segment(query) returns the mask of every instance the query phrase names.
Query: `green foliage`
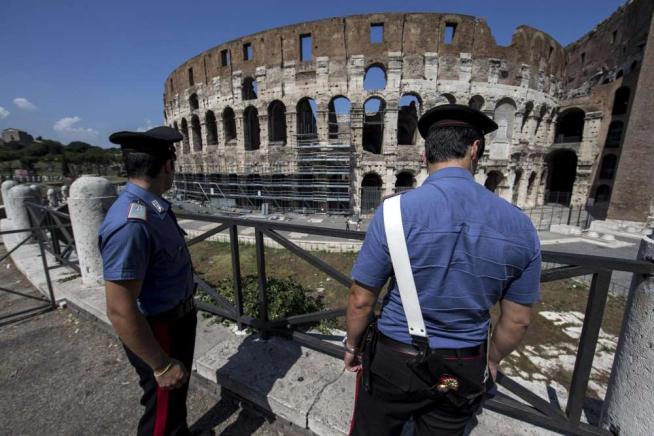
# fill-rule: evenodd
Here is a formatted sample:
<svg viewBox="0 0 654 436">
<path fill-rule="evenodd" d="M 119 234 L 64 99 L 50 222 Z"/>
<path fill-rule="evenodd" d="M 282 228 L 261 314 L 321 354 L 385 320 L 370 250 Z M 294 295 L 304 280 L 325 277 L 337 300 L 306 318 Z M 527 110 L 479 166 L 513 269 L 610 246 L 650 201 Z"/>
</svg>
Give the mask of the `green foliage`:
<svg viewBox="0 0 654 436">
<path fill-rule="evenodd" d="M 323 310 L 326 305 L 321 297 L 311 295 L 311 291 L 292 279 L 268 277 L 267 282 L 268 310 L 268 318 L 272 320 Z M 260 318 L 258 278 L 255 274 L 242 277 L 243 313 L 254 318 Z M 231 279 L 223 279 L 216 284 L 215 288 L 217 292 L 228 300 L 231 304 L 235 304 L 235 297 L 233 289 L 233 283 Z M 212 297 L 198 289 L 198 298 L 205 302 L 212 303 Z M 323 322 L 322 327 L 327 328 L 332 324 Z"/>
</svg>

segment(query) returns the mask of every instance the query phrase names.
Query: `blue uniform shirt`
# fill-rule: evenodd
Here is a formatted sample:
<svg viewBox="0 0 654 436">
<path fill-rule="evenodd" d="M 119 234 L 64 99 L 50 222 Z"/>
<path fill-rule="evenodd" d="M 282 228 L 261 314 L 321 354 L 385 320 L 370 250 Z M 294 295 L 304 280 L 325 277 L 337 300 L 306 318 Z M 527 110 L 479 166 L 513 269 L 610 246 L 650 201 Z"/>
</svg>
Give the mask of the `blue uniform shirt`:
<svg viewBox="0 0 654 436">
<path fill-rule="evenodd" d="M 109 210 L 99 231 L 99 247 L 103 259 L 104 279 L 110 281 L 133 280 L 143 280 L 142 290 L 137 299 L 139 310 L 146 315 L 153 315 L 170 309 L 193 294 L 194 285 L 191 261 L 184 239 L 184 232 L 178 224 L 168 201 L 134 184 L 128 184 Z"/>
<path fill-rule="evenodd" d="M 503 298 L 522 304 L 531 304 L 539 299 L 541 256 L 538 235 L 530 219 L 517 208 L 475 182 L 471 174 L 463 168 L 444 168 L 430 175 L 422 186 L 402 194 L 401 203 L 403 226 L 416 287 L 430 342 L 431 348 L 463 348 L 477 345 L 485 341 L 490 320 L 489 309 Z M 383 208 L 381 204 L 368 228 L 366 237 L 352 271 L 352 276 L 355 281 L 373 288 L 380 288 L 393 273 L 383 222 Z M 379 330 L 387 336 L 405 343 L 411 342 L 398 288 L 393 280 L 383 302 L 381 317 L 378 322 Z"/>
</svg>

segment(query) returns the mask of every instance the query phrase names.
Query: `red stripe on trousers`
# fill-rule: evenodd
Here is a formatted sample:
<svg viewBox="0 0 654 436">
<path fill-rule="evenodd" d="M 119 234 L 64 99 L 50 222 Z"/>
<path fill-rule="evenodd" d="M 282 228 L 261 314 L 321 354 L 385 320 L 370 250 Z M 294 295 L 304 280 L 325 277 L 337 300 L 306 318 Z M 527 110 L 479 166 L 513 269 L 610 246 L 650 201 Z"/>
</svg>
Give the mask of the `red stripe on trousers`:
<svg viewBox="0 0 654 436">
<path fill-rule="evenodd" d="M 357 371 L 355 390 L 354 408 L 351 421 L 350 428 L 348 434 L 348 435 L 352 436 L 351 435 L 354 429 L 355 418 L 356 408 L 356 404 L 358 399 L 359 389 L 360 380 L 362 375 L 362 370 Z"/>
<path fill-rule="evenodd" d="M 161 388 L 157 384 L 156 393 L 156 402 L 155 421 L 154 425 L 153 436 L 165 436 L 167 422 L 169 403 L 169 391 Z M 169 338 L 167 325 L 158 323 L 152 325 L 152 330 L 155 337 L 165 353 L 170 354 L 170 338 Z"/>
</svg>

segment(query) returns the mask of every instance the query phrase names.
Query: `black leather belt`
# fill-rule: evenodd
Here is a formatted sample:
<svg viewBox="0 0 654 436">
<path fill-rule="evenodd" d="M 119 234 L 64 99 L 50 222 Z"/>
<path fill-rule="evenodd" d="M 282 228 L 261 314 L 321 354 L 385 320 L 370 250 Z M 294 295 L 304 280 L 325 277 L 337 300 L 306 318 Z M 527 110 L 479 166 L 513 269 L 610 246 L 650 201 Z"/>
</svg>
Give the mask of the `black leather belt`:
<svg viewBox="0 0 654 436">
<path fill-rule="evenodd" d="M 484 355 L 485 342 L 477 346 L 466 348 L 454 349 L 432 348 L 431 351 L 436 354 L 446 358 L 466 358 L 479 357 Z M 418 355 L 418 349 L 413 345 L 394 340 L 380 332 L 378 342 L 382 344 L 388 348 L 401 353 L 411 355 Z"/>
<path fill-rule="evenodd" d="M 182 302 L 173 307 L 173 308 L 163 312 L 147 317 L 148 322 L 172 322 L 180 319 L 189 313 L 195 310 L 195 302 L 192 294 L 191 296 Z"/>
</svg>

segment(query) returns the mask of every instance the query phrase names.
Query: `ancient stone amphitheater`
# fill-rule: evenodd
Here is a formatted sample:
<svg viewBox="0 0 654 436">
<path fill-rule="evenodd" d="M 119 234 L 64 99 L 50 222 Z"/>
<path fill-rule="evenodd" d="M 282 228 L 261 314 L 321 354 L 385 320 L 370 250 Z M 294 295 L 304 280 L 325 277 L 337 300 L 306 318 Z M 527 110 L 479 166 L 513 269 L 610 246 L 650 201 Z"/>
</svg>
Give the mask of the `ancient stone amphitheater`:
<svg viewBox="0 0 654 436">
<path fill-rule="evenodd" d="M 415 186 L 427 176 L 422 160 L 423 142 L 416 129 L 417 118 L 430 107 L 450 102 L 474 106 L 495 119 L 500 128 L 488 138 L 486 150 L 475 178 L 502 197 L 522 207 L 553 203 L 580 205 L 596 203 L 606 213 L 620 175 L 618 167 L 636 87 L 641 71 L 652 13 L 652 1 L 635 0 L 622 7 L 582 39 L 565 48 L 544 32 L 524 25 L 516 29 L 508 46 L 497 45 L 485 20 L 471 16 L 429 13 L 359 15 L 296 24 L 257 33 L 210 48 L 179 66 L 166 80 L 164 95 L 166 121 L 185 135 L 178 147 L 177 192 L 221 205 L 257 208 L 266 202 L 271 209 L 339 213 L 367 213 L 376 208 L 383 196 Z M 617 215 L 633 206 L 623 204 Z M 623 190 L 631 183 L 627 173 Z"/>
</svg>

